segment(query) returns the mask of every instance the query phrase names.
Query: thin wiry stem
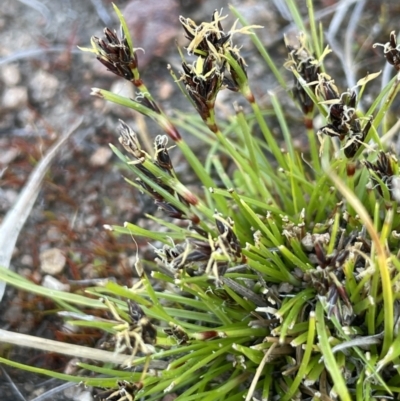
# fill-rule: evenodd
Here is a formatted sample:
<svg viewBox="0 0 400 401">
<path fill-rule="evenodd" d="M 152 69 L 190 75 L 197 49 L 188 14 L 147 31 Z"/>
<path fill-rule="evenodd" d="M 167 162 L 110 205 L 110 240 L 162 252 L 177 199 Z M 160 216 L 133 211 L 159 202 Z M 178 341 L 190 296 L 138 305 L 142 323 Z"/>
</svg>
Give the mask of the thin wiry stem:
<svg viewBox="0 0 400 401">
<path fill-rule="evenodd" d="M 18 388 L 8 374 L 4 368 L 0 364 L 0 368 L 1 370 L 3 375 L 10 384 L 11 387 L 13 391 L 17 398 L 14 400 L 18 401 L 16 400 L 26 401 L 25 397 L 22 394 Z M 4 385 L 3 386 L 4 388 Z"/>
<path fill-rule="evenodd" d="M 245 400 L 246 401 L 250 401 L 252 398 L 259 379 L 262 373 L 265 366 L 274 350 L 278 345 L 278 343 L 273 343 L 266 353 L 265 354 L 257 369 L 256 373 L 253 379 Z"/>
<path fill-rule="evenodd" d="M 0 337 L 1 343 L 33 348 L 35 349 L 67 355 L 79 358 L 88 359 L 119 365 L 123 365 L 132 358 L 128 355 L 124 354 L 119 354 L 102 350 L 50 340 L 15 332 L 10 332 L 6 330 L 0 329 Z M 149 368 L 158 369 L 165 369 L 167 366 L 167 362 L 161 361 L 152 361 Z"/>
<path fill-rule="evenodd" d="M 31 400 L 29 401 L 46 401 L 53 400 L 57 399 L 54 396 L 67 389 L 71 387 L 76 386 L 76 383 L 72 382 L 68 382 L 63 384 L 56 387 L 52 388 L 38 396 Z"/>
</svg>

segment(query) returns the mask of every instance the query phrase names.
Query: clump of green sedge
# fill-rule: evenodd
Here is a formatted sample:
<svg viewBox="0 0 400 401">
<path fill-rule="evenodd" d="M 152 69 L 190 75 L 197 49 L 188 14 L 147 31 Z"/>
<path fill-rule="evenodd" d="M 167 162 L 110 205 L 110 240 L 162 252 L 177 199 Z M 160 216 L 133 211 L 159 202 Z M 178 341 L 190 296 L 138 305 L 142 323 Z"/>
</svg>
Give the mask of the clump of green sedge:
<svg viewBox="0 0 400 401">
<path fill-rule="evenodd" d="M 372 73 L 358 81 L 357 86 L 341 92 L 325 68 L 324 61 L 331 49 L 321 47 L 323 33 L 311 23 L 310 32 L 299 33 L 298 42 L 286 43 L 288 54 L 285 66 L 294 77 L 294 87 L 288 92 L 304 116 L 304 134 L 308 139 L 308 151 L 297 150 L 290 131 L 300 124 L 287 116 L 277 95 L 271 91 L 272 116 L 265 117 L 251 89 L 251 67 L 247 67 L 240 51 L 240 34 L 249 34 L 279 83 L 286 89 L 286 80 L 254 33 L 255 26 L 224 31 L 222 15 L 216 10 L 209 22 L 196 23 L 189 18 L 179 17 L 188 42 L 186 49 L 193 62 L 188 62 L 182 54 L 182 73 L 170 72 L 200 117 L 177 112 L 175 116 L 167 116 L 146 87 L 140 75 L 140 62 L 121 13 L 116 9 L 121 21 L 121 34 L 106 28 L 104 38 L 92 37 L 93 53 L 111 72 L 131 82 L 139 93 L 134 100 L 97 88 L 93 94 L 139 112 L 159 123 L 160 131 L 154 139 L 154 155 L 150 155 L 142 148 L 140 137 L 124 122 L 119 122 L 120 147 L 111 146 L 123 164 L 127 182 L 146 193 L 161 210 L 161 217 L 147 216 L 161 228 L 155 232 L 130 223 L 107 228 L 116 233 L 148 238 L 154 245 L 155 261 L 136 261 L 139 282 L 130 289 L 110 282 L 86 291 L 100 299 L 96 307 L 109 309 L 112 318 L 95 325 L 109 334 L 103 348 L 127 356 L 122 366 L 98 366 L 80 363 L 83 372 L 79 379 L 90 385 L 105 388 L 97 396 L 99 400 L 160 400 L 170 392 L 180 401 L 288 400 L 353 400 L 398 399 L 400 391 L 399 285 L 400 193 L 399 164 L 394 154 L 385 145 L 391 129 L 383 122 L 397 93 L 400 80 L 400 49 L 393 31 L 382 51 L 397 73 L 364 113 L 358 107 L 367 85 L 380 74 Z M 247 99 L 249 110 L 237 106 L 229 121 L 218 121 L 214 107 L 221 90 L 230 90 Z M 195 193 L 182 183 L 170 160 L 171 144 L 183 154 L 199 182 Z M 200 159 L 179 133 L 183 130 L 197 133 L 209 150 L 204 160 Z M 81 317 L 69 317 L 71 324 L 94 327 L 84 310 L 89 307 L 80 295 Z M 236 168 L 227 172 L 220 158 L 229 158 Z M 89 371 L 106 375 L 95 379 L 84 373 Z M 230 10 L 246 25 L 233 6 Z M 277 128 L 281 135 L 276 138 L 271 127 Z M 315 19 L 310 1 L 310 22 Z M 314 127 L 322 116 L 326 123 Z M 70 303 L 78 303 L 71 293 Z"/>
</svg>

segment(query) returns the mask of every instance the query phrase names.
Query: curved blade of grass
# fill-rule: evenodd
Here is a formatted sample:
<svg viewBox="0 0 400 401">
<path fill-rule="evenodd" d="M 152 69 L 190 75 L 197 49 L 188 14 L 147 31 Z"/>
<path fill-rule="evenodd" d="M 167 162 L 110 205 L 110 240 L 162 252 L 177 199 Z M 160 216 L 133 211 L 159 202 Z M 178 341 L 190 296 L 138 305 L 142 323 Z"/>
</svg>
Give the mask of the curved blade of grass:
<svg viewBox="0 0 400 401">
<path fill-rule="evenodd" d="M 296 376 L 293 382 L 286 395 L 282 399 L 282 401 L 289 401 L 290 399 L 295 393 L 298 389 L 301 382 L 304 380 L 313 348 L 314 343 L 316 319 L 315 318 L 315 312 L 311 311 L 309 317 L 309 322 L 307 334 L 307 341 L 303 356 L 302 357 L 300 366 Z"/>
<path fill-rule="evenodd" d="M 308 32 L 304 24 L 304 19 L 301 15 L 295 0 L 285 0 L 287 6 L 295 24 L 300 32 L 304 32 L 304 33 Z"/>
<path fill-rule="evenodd" d="M 74 376 L 44 369 L 31 366 L 16 362 L 0 357 L 0 363 L 22 370 L 28 371 L 39 374 L 63 380 L 71 382 L 80 383 L 84 383 L 89 386 L 106 387 L 115 387 L 116 380 L 119 378 L 92 378 L 81 376 Z"/>
<path fill-rule="evenodd" d="M 89 308 L 93 308 L 106 309 L 106 306 L 100 301 L 96 299 L 92 299 L 81 295 L 69 293 L 61 291 L 53 290 L 35 284 L 26 280 L 16 273 L 12 272 L 5 268 L 0 266 L 0 279 L 9 284 L 15 287 L 31 293 L 43 296 L 55 300 L 59 300 L 75 304 L 84 306 Z"/>
<path fill-rule="evenodd" d="M 131 357 L 128 355 L 124 355 L 93 348 L 72 344 L 51 340 L 14 332 L 10 332 L 6 330 L 0 329 L 0 343 L 11 344 L 19 346 L 32 348 L 61 354 L 79 358 L 87 359 L 120 365 L 125 364 Z M 150 363 L 153 364 L 155 369 L 166 369 L 167 363 L 163 361 L 154 361 Z"/>
<path fill-rule="evenodd" d="M 121 25 L 129 47 L 131 54 L 129 55 L 133 58 L 134 57 L 133 50 L 133 43 L 132 38 L 124 17 L 119 9 L 115 3 L 112 3 L 114 10 L 117 15 Z"/>
<path fill-rule="evenodd" d="M 307 6 L 308 10 L 310 27 L 311 35 L 312 40 L 308 41 L 313 45 L 311 47 L 314 51 L 316 55 L 316 59 L 319 59 L 322 53 L 322 49 L 320 45 L 322 38 L 319 41 L 316 25 L 316 21 L 314 11 L 314 1 L 312 0 L 307 0 Z"/>
<path fill-rule="evenodd" d="M 48 150 L 46 154 L 33 170 L 13 206 L 4 218 L 0 226 L 0 266 L 9 267 L 13 251 L 20 232 L 26 221 L 30 213 L 38 195 L 43 180 L 51 164 L 61 149 L 72 134 L 78 129 L 84 119 L 82 117 L 77 120 L 67 132 L 61 136 L 59 140 Z M 5 289 L 5 283 L 0 280 L 0 301 L 2 300 Z"/>
<path fill-rule="evenodd" d="M 271 103 L 275 112 L 275 115 L 278 120 L 279 124 L 280 125 L 291 160 L 296 160 L 291 134 L 288 127 L 287 123 L 287 119 L 284 115 L 281 105 L 276 95 L 273 91 L 269 91 L 268 93 L 270 97 Z"/>
<path fill-rule="evenodd" d="M 393 290 L 390 277 L 390 273 L 386 262 L 387 260 L 384 247 L 371 219 L 366 209 L 360 201 L 347 187 L 333 171 L 329 171 L 328 174 L 338 190 L 339 190 L 360 217 L 361 221 L 365 224 L 367 230 L 372 240 L 376 250 L 377 258 L 381 280 L 382 289 L 385 314 L 384 325 L 384 339 L 381 352 L 381 356 L 386 355 L 390 346 L 391 346 L 393 339 L 394 315 L 394 305 Z"/>
<path fill-rule="evenodd" d="M 335 386 L 335 391 L 340 397 L 341 401 L 353 401 L 350 395 L 341 371 L 337 363 L 330 344 L 326 329 L 325 322 L 324 310 L 322 304 L 318 301 L 316 308 L 316 313 L 315 311 L 317 334 L 321 352 L 324 358 L 324 363 L 332 378 L 332 380 Z"/>
</svg>

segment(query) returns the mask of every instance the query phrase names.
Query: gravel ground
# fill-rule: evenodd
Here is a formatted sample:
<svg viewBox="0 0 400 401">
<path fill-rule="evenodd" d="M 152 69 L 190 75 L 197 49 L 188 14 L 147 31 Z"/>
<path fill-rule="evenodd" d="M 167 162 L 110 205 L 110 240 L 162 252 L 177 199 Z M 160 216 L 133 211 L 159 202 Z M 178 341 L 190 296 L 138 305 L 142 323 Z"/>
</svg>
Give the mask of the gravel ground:
<svg viewBox="0 0 400 401">
<path fill-rule="evenodd" d="M 11 207 L 33 168 L 52 143 L 80 117 L 84 117 L 83 122 L 50 170 L 31 215 L 20 236 L 13 257 L 12 268 L 37 283 L 42 283 L 49 275 L 68 287 L 75 280 L 113 276 L 120 282 L 129 284 L 132 279 L 132 264 L 136 249 L 131 237 L 116 238 L 102 228 L 104 224 L 122 224 L 127 221 L 145 224 L 143 214 L 155 208 L 146 199 L 125 183 L 108 143 L 117 143 L 117 119 L 123 119 L 139 131 L 145 127 L 153 138 L 161 132 L 133 113 L 90 96 L 91 87 L 100 87 L 133 96 L 132 89 L 109 73 L 88 53 L 82 53 L 76 46 L 87 46 L 92 35 L 101 36 L 104 25 L 116 29 L 118 25 L 109 0 L 2 0 L 0 7 L 1 46 L 0 51 L 0 220 Z M 114 1 L 122 10 L 128 6 L 127 19 L 132 28 L 136 46 L 145 48 L 147 53 L 138 55 L 143 77 L 155 97 L 159 99 L 167 113 L 176 108 L 185 110 L 186 104 L 165 67 L 169 63 L 179 70 L 179 60 L 174 42 L 184 43 L 177 16 L 182 14 L 196 20 L 209 17 L 214 9 L 227 8 L 228 2 L 222 0 L 186 1 L 170 0 L 166 2 L 137 0 L 133 1 Z M 51 301 L 8 288 L 0 307 L 0 328 L 71 342 L 58 319 L 44 316 L 44 311 L 52 308 Z M 353 14 L 346 15 L 333 44 L 342 52 L 341 42 L 350 34 L 357 44 L 387 41 L 390 30 L 399 28 L 394 19 L 400 8 L 397 1 L 359 1 L 365 5 L 352 33 L 348 29 Z M 283 31 L 293 36 L 284 9 L 275 8 L 282 2 L 269 0 L 238 0 L 230 3 L 238 5 L 251 23 L 266 26 L 260 32 L 263 42 L 280 62 L 284 61 Z M 60 382 L 0 367 L 0 396 L 2 400 L 32 399 L 41 392 L 57 386 Z M 268 107 L 267 91 L 275 88 L 275 82 L 258 60 L 256 53 L 245 39 L 244 50 L 255 91 L 264 106 Z M 11 359 L 63 372 L 68 361 L 65 357 L 13 348 Z M 356 57 L 358 79 L 367 71 L 376 71 L 384 66 L 381 58 L 369 48 Z M 54 400 L 91 400 L 91 393 L 77 395 L 71 389 L 50 398 Z M 231 109 L 231 96 L 222 95 L 217 108 L 221 114 Z M 317 9 L 326 11 L 337 5 L 335 0 L 317 1 Z M 95 346 L 96 338 L 88 334 L 77 341 L 82 344 Z M 341 58 L 332 57 L 332 68 L 336 70 Z M 142 252 L 146 252 L 147 242 L 138 242 Z M 181 163 L 179 155 L 175 154 L 176 162 Z M 305 0 L 301 2 L 305 13 Z M 329 22 L 330 14 L 323 21 Z"/>
</svg>

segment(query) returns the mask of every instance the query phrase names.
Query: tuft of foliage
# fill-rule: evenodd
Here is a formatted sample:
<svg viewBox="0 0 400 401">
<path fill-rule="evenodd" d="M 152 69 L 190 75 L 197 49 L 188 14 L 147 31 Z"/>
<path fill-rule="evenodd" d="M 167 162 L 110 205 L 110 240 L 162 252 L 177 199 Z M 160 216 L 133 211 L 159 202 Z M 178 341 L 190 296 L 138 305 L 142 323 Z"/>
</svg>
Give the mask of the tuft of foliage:
<svg viewBox="0 0 400 401">
<path fill-rule="evenodd" d="M 285 102 L 297 104 L 304 121 L 290 116 L 276 92 L 269 93 L 271 112 L 266 119 L 251 89 L 251 66 L 247 68 L 236 39 L 241 34 L 249 34 L 279 83 L 286 89 L 286 73 L 276 66 L 256 35 L 234 8 L 230 10 L 245 27 L 224 31 L 222 15 L 216 11 L 209 22 L 196 23 L 189 18 L 179 17 L 188 42 L 186 47 L 191 63 L 182 55 L 182 70 L 179 79 L 171 69 L 171 74 L 194 107 L 199 117 L 177 112 L 174 117 L 167 116 L 142 81 L 135 49 L 121 13 L 116 9 L 121 22 L 121 34 L 106 28 L 104 38 L 93 37 L 91 50 L 110 71 L 132 83 L 140 94 L 134 100 L 97 88 L 93 94 L 139 112 L 157 122 L 164 134 L 154 138 L 154 155 L 143 150 L 139 135 L 121 121 L 119 140 L 125 152 L 110 145 L 123 164 L 127 182 L 146 193 L 160 209 L 162 215 L 148 216 L 160 229 L 150 230 L 127 222 L 122 226 L 107 227 L 114 232 L 153 240 L 155 260 L 144 262 L 137 258 L 136 267 L 140 280 L 130 289 L 111 282 L 85 291 L 104 301 L 95 307 L 109 309 L 112 319 L 89 319 L 84 298 L 64 298 L 63 306 L 80 301 L 81 313 L 68 315 L 69 324 L 99 328 L 110 334 L 105 348 L 126 356 L 126 361 L 116 368 L 79 363 L 83 370 L 104 374 L 106 378 L 78 377 L 86 383 L 109 389 L 97 395 L 99 400 L 161 400 L 166 393 L 174 393 L 179 401 L 290 400 L 368 400 L 399 396 L 400 388 L 399 361 L 400 354 L 399 307 L 400 262 L 399 258 L 400 216 L 397 203 L 400 199 L 399 164 L 386 144 L 393 131 L 386 120 L 400 83 L 400 51 L 394 31 L 382 49 L 388 62 L 394 66 L 397 75 L 384 87 L 364 113 L 368 101 L 364 95 L 367 84 L 379 76 L 376 72 L 358 80 L 356 87 L 340 91 L 324 65 L 331 49 L 323 46 L 323 33 L 312 23 L 307 31 L 292 0 L 286 2 L 299 28 L 298 43 L 286 43 L 288 55 L 285 67 L 294 76 L 294 86 Z M 249 106 L 237 107 L 227 121 L 217 119 L 214 105 L 219 91 L 227 89 L 246 99 Z M 189 188 L 182 183 L 171 162 L 169 140 L 182 153 L 198 181 Z M 183 138 L 179 131 L 195 132 L 208 150 L 203 160 Z M 300 151 L 293 140 L 293 131 L 308 138 L 308 147 Z M 1 278 L 13 284 L 11 273 L 2 273 Z M 310 21 L 314 21 L 312 1 L 308 1 Z M 228 170 L 221 158 L 232 162 Z"/>
</svg>

